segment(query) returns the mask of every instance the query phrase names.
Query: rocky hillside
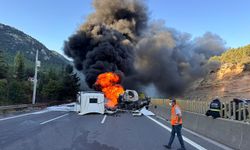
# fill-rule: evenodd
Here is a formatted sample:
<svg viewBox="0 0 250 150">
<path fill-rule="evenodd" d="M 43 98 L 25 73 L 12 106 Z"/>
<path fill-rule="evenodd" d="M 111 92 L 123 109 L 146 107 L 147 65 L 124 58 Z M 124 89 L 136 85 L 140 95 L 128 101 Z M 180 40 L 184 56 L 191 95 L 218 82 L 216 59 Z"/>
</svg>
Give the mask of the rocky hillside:
<svg viewBox="0 0 250 150">
<path fill-rule="evenodd" d="M 42 68 L 49 67 L 59 67 L 68 63 L 70 62 L 61 55 L 55 51 L 50 50 L 47 48 L 41 43 L 35 39 L 19 30 L 16 29 L 12 27 L 2 24 L 0 24 L 0 50 L 2 50 L 6 59 L 10 64 L 13 63 L 14 57 L 17 52 L 18 51 L 22 52 L 27 60 L 28 65 L 32 65 L 35 59 L 35 56 L 36 50 L 39 50 L 39 60 L 41 61 L 42 67 Z"/>
<path fill-rule="evenodd" d="M 198 80 L 192 86 L 185 94 L 185 98 L 196 100 L 210 100 L 218 96 L 220 98 L 223 100 L 228 101 L 232 100 L 234 98 L 243 98 L 250 99 L 250 45 L 236 49 L 231 49 L 227 51 L 220 56 L 216 57 L 210 59 L 210 61 L 215 61 L 221 64 L 219 68 L 210 71 L 205 78 Z"/>
</svg>

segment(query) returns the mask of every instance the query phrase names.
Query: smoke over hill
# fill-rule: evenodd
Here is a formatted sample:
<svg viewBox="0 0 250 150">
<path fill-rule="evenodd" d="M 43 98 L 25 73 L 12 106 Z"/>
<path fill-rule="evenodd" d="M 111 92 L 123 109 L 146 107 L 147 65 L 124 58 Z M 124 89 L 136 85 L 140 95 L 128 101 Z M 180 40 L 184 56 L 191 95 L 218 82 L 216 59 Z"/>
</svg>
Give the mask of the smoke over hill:
<svg viewBox="0 0 250 150">
<path fill-rule="evenodd" d="M 139 89 L 153 84 L 159 93 L 166 95 L 175 95 L 179 94 L 187 88 L 189 84 L 199 77 L 203 76 L 206 71 L 207 63 L 208 59 L 212 56 L 221 54 L 225 50 L 224 41 L 218 35 L 207 32 L 203 36 L 192 39 L 190 34 L 185 33 L 181 33 L 173 29 L 165 27 L 164 23 L 156 22 L 148 22 L 149 17 L 147 7 L 143 1 L 135 0 L 94 0 L 93 5 L 95 9 L 94 13 L 90 14 L 86 22 L 80 27 L 78 31 L 74 34 L 65 42 L 64 49 L 65 54 L 73 59 L 76 68 L 81 71 L 86 77 L 86 82 L 91 89 L 96 80 L 98 75 L 105 72 L 116 72 L 121 75 L 123 79 L 122 83 L 125 88 Z"/>
</svg>

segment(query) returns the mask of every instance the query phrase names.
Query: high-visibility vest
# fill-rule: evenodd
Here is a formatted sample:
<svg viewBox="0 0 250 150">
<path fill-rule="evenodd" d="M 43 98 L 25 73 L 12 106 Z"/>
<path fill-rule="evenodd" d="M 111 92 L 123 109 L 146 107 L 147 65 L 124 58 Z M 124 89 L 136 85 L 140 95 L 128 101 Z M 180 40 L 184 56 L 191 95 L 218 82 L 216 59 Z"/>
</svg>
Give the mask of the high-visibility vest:
<svg viewBox="0 0 250 150">
<path fill-rule="evenodd" d="M 177 117 L 175 110 L 177 106 L 180 110 L 180 107 L 176 104 L 172 107 L 171 108 L 171 125 L 182 124 L 182 118 L 181 118 L 179 123 L 178 121 L 178 115 Z"/>
<path fill-rule="evenodd" d="M 209 109 L 210 111 L 219 112 L 220 112 L 220 109 Z"/>
</svg>

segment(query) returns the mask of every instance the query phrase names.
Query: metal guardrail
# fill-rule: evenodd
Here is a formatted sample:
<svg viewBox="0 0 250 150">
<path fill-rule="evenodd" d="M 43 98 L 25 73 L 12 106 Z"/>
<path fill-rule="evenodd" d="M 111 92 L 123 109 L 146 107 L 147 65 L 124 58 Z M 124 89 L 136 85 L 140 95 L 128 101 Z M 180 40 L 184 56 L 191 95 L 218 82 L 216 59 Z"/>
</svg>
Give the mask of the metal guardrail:
<svg viewBox="0 0 250 150">
<path fill-rule="evenodd" d="M 220 114 L 221 118 L 229 119 L 234 120 L 238 120 L 250 123 L 250 107 L 249 105 L 247 106 L 242 103 L 240 103 L 237 106 L 235 102 L 229 103 L 231 102 L 223 102 L 221 103 L 221 107 Z M 209 108 L 210 102 L 205 101 L 201 101 L 183 100 L 178 100 L 177 98 L 177 103 L 179 104 L 183 111 L 187 111 L 201 114 L 205 114 Z M 169 99 L 152 99 L 151 102 L 152 106 L 153 105 L 164 107 L 170 107 L 168 108 L 172 107 L 169 105 L 170 101 Z"/>
<path fill-rule="evenodd" d="M 14 110 L 16 111 L 30 108 L 43 108 L 49 106 L 59 105 L 72 102 L 71 100 L 67 100 L 65 101 L 52 101 L 48 103 L 44 103 L 30 104 L 26 104 L 12 105 L 4 106 L 0 106 L 0 114 L 3 113 Z"/>
<path fill-rule="evenodd" d="M 35 105 L 31 104 L 27 104 L 13 105 L 4 106 L 0 106 L 0 114 L 2 112 L 3 113 L 8 112 L 6 111 L 17 110 L 21 110 L 29 108 L 44 107 L 45 107 L 49 104 L 44 103 L 42 104 L 33 104 Z"/>
</svg>

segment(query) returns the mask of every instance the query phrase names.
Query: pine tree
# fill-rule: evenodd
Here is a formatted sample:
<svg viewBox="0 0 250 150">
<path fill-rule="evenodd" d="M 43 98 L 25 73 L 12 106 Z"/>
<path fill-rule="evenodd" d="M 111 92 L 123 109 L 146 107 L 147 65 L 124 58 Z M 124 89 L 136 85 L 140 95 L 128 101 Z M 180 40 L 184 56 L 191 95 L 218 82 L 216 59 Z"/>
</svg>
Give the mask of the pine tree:
<svg viewBox="0 0 250 150">
<path fill-rule="evenodd" d="M 59 79 L 58 72 L 54 71 L 56 70 L 50 69 L 48 73 L 48 77 L 47 75 L 48 79 L 54 80 L 58 80 Z"/>
<path fill-rule="evenodd" d="M 20 81 L 14 80 L 10 82 L 8 89 L 8 98 L 10 101 L 10 103 L 15 104 L 21 104 L 30 103 L 31 101 L 31 95 L 32 91 L 30 87 L 31 87 L 30 83 L 26 81 Z"/>
<path fill-rule="evenodd" d="M 58 100 L 59 98 L 60 92 L 62 88 L 62 85 L 61 87 L 60 82 L 50 79 L 48 83 L 47 84 L 43 86 L 42 93 L 43 97 L 48 101 L 49 100 Z"/>
<path fill-rule="evenodd" d="M 7 68 L 8 70 L 7 66 L 6 61 L 5 63 L 3 53 L 0 49 L 0 79 L 3 79 L 7 77 Z"/>
<path fill-rule="evenodd" d="M 38 83 L 39 87 L 39 92 L 40 90 L 43 101 L 56 101 L 61 100 L 61 92 L 63 88 L 62 83 L 62 78 L 59 78 L 62 76 L 63 78 L 63 74 L 51 69 L 49 69 L 49 71 L 44 74 L 40 77 L 40 82 Z"/>
<path fill-rule="evenodd" d="M 14 64 L 15 74 L 17 79 L 20 80 L 24 80 L 25 76 L 25 68 L 24 61 L 24 57 L 18 50 L 18 52 L 15 57 Z"/>
<path fill-rule="evenodd" d="M 80 79 L 78 78 L 76 73 L 73 73 L 73 67 L 69 65 L 67 65 L 65 71 L 63 79 L 63 88 L 61 94 L 62 99 L 69 100 L 76 100 L 77 96 L 77 94 L 79 91 L 80 85 L 79 83 Z"/>
</svg>

